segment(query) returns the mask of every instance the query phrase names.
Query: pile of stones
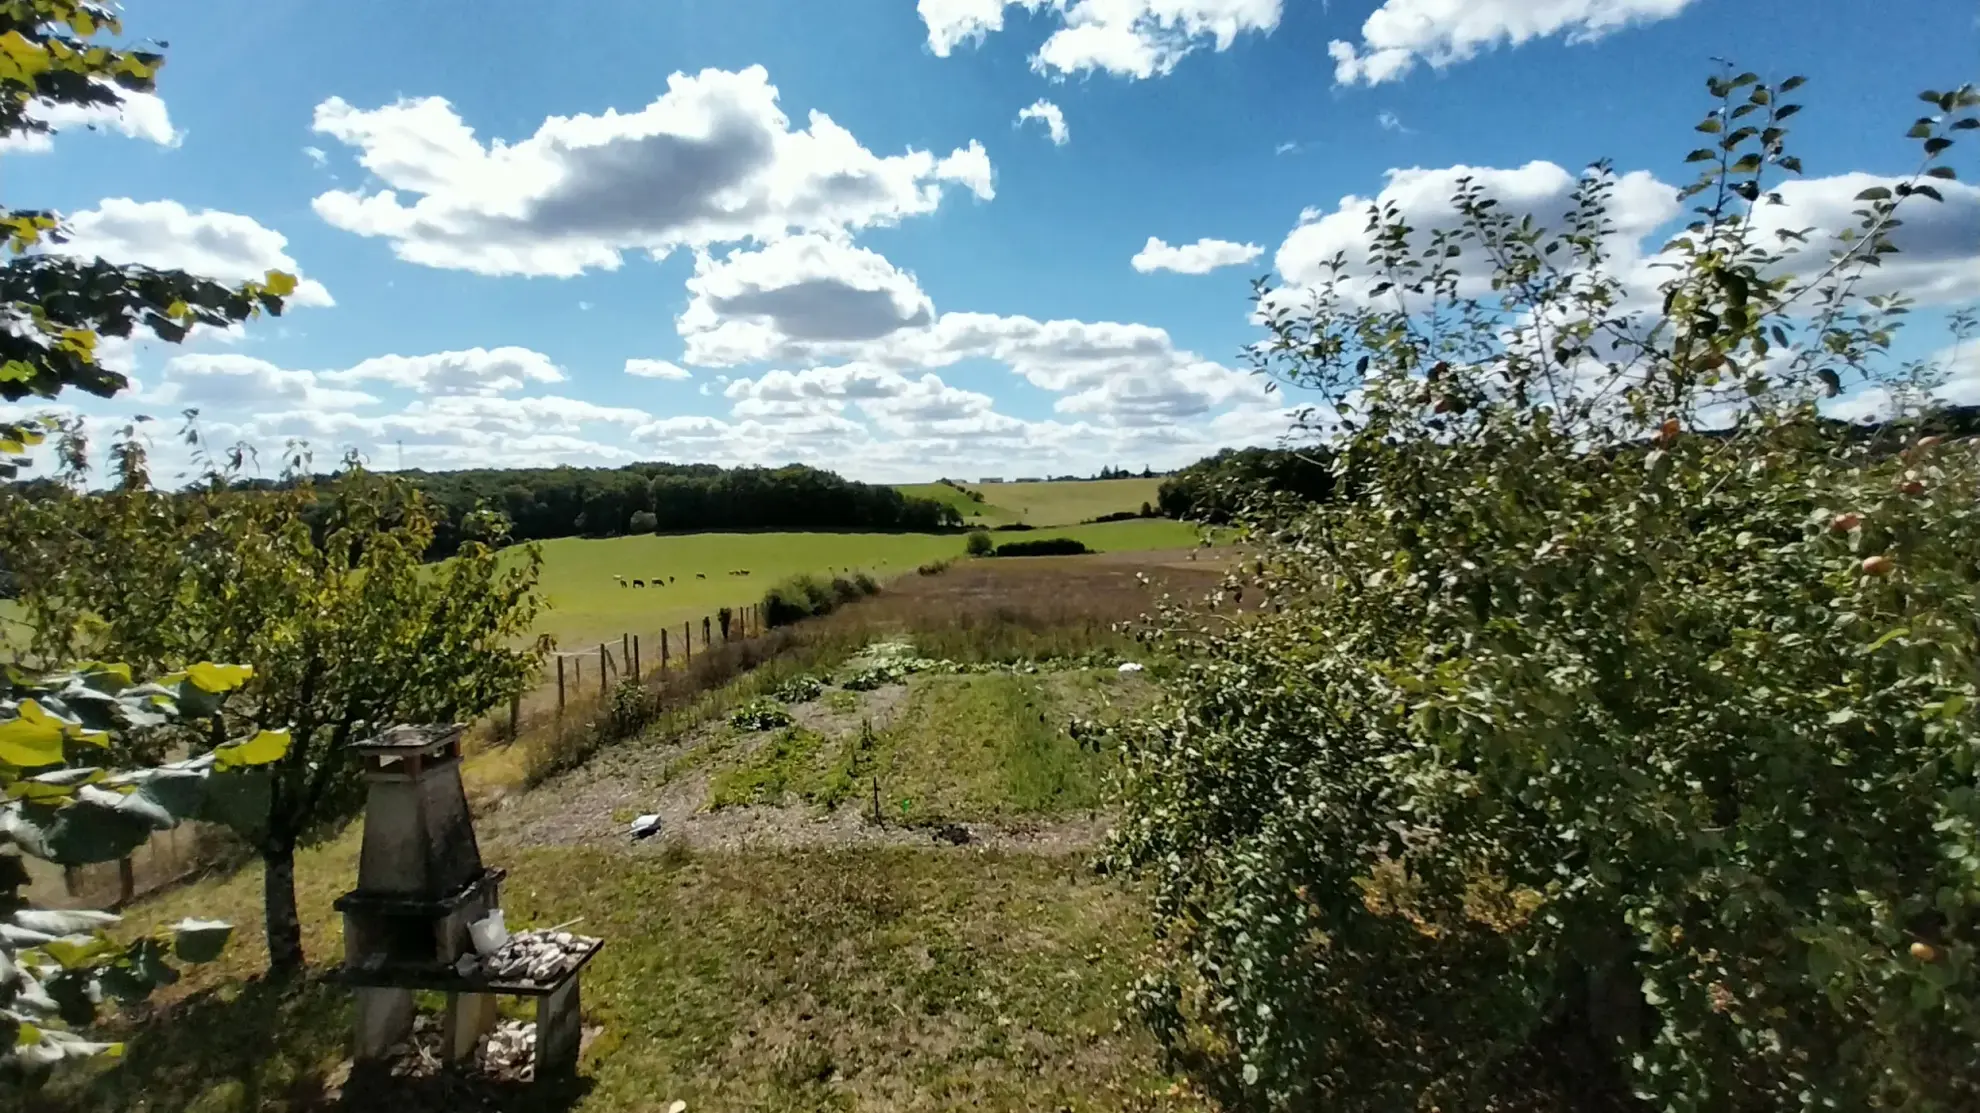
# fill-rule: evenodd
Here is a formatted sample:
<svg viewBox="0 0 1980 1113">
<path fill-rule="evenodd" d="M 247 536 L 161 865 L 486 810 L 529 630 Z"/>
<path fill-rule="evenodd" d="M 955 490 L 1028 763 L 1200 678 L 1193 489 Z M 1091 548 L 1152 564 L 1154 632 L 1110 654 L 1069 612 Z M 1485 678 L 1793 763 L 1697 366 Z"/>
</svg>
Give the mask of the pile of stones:
<svg viewBox="0 0 1980 1113">
<path fill-rule="evenodd" d="M 499 949 L 485 956 L 463 955 L 455 969 L 464 977 L 478 976 L 491 981 L 545 984 L 553 983 L 578 964 L 585 954 L 598 943 L 597 939 L 561 931 L 524 931 L 511 934 Z"/>
</svg>

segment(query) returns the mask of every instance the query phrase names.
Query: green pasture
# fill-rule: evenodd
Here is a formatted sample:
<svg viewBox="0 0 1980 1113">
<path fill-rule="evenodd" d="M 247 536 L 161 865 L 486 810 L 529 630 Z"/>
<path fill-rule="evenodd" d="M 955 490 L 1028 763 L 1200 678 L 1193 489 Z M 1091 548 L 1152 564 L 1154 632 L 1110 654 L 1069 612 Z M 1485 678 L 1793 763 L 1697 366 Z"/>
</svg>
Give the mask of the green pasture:
<svg viewBox="0 0 1980 1113">
<path fill-rule="evenodd" d="M 964 481 L 964 486 L 985 496 L 981 504 L 951 487 L 938 483 L 900 486 L 902 493 L 912 496 L 930 498 L 953 505 L 972 524 L 991 526 L 1018 521 L 1038 527 L 1072 525 L 1114 513 L 1138 511 L 1143 503 L 1155 504 L 1162 478 L 982 484 Z"/>
<path fill-rule="evenodd" d="M 710 615 L 723 606 L 739 607 L 759 602 L 765 590 L 779 580 L 798 573 L 830 574 L 840 569 L 867 572 L 883 580 L 931 562 L 963 555 L 963 534 L 764 532 L 633 536 L 605 539 L 565 538 L 540 543 L 544 557 L 542 587 L 550 606 L 538 624 L 568 649 L 617 638 L 623 633 L 647 633 Z M 1187 547 L 1198 540 L 1194 526 L 1164 519 L 1146 519 L 1003 534 L 1004 538 L 1074 537 L 1100 553 Z M 646 588 L 620 587 L 613 577 L 647 580 Z M 749 569 L 747 577 L 729 573 Z"/>
</svg>

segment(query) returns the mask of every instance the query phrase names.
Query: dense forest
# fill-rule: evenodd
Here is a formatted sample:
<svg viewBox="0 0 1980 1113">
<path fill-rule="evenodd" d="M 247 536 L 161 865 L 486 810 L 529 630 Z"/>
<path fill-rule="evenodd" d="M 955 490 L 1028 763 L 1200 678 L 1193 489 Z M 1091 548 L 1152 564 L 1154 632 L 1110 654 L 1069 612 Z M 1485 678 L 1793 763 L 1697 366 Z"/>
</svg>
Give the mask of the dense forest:
<svg viewBox="0 0 1980 1113">
<path fill-rule="evenodd" d="M 771 469 L 640 463 L 621 468 L 489 469 L 402 473 L 445 509 L 451 526 L 481 504 L 502 512 L 511 520 L 515 540 L 526 541 L 571 536 L 609 537 L 635 533 L 773 529 L 934 532 L 962 525 L 954 508 L 934 500 L 906 496 L 894 488 L 850 481 L 828 471 L 797 465 Z M 439 556 L 452 551 L 460 539 L 452 527 L 435 541 Z"/>
</svg>

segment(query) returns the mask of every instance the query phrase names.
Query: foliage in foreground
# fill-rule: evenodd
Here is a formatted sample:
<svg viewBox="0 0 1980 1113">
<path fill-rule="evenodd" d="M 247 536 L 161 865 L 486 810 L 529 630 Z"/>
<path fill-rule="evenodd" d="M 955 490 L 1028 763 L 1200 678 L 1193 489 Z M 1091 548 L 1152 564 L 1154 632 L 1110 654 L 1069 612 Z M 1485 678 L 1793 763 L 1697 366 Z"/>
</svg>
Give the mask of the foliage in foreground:
<svg viewBox="0 0 1980 1113">
<path fill-rule="evenodd" d="M 0 913 L 0 1093 L 7 1082 L 40 1083 L 63 1059 L 120 1052 L 120 1045 L 91 1040 L 84 1031 L 105 1002 L 138 1002 L 179 977 L 170 961 L 203 962 L 218 956 L 232 930 L 225 922 L 188 918 L 169 931 L 131 941 L 114 941 L 104 931 L 119 918 L 104 911 L 34 909 L 20 894 L 28 882 L 24 854 L 67 867 L 122 859 L 155 834 L 190 819 L 234 825 L 251 818 L 268 789 L 267 768 L 288 752 L 288 735 L 267 731 L 221 743 L 196 757 L 155 767 L 115 770 L 105 767 L 125 745 L 113 745 L 113 735 L 165 731 L 189 723 L 199 737 L 207 720 L 217 725 L 221 701 L 251 675 L 247 668 L 202 663 L 151 683 L 135 683 L 127 666 L 92 662 L 58 674 L 32 675 L 10 667 L 0 688 Z"/>
<path fill-rule="evenodd" d="M 1975 1109 L 1980 1097 L 1980 792 L 1976 794 L 1980 445 L 1921 436 L 1900 421 L 1875 438 L 1842 438 L 1816 415 L 1816 400 L 1863 378 L 1908 410 L 1928 396 L 1937 368 L 1891 357 L 1906 301 L 1876 288 L 1901 207 L 1933 205 L 1955 183 L 1939 157 L 1975 120 L 1980 92 L 1930 93 L 1918 175 L 1865 191 L 1830 255 L 1805 230 L 1765 231 L 1775 179 L 1800 167 L 1783 146 L 1794 79 L 1773 86 L 1747 74 L 1712 79 L 1695 223 L 1665 250 L 1661 313 L 1645 314 L 1610 266 L 1612 172 L 1600 164 L 1583 178 L 1559 232 L 1505 214 L 1470 181 L 1455 196 L 1456 228 L 1411 230 L 1393 208 L 1370 211 L 1369 280 L 1337 259 L 1333 278 L 1301 298 L 1263 290 L 1265 371 L 1325 394 L 1339 423 L 1336 475 L 1354 475 L 1357 498 L 1252 521 L 1259 558 L 1229 584 L 1254 608 L 1235 621 L 1173 614 L 1158 637 L 1182 662 L 1169 702 L 1126 735 L 1126 815 L 1116 861 L 1149 874 L 1168 955 L 1137 991 L 1151 1018 L 1238 1104 L 1275 1108 Z"/>
<path fill-rule="evenodd" d="M 178 343 L 198 326 L 225 328 L 266 311 L 277 316 L 298 283 L 293 276 L 271 270 L 263 280 L 234 287 L 175 271 L 75 257 L 58 251 L 67 231 L 57 213 L 0 207 L 0 232 L 10 256 L 0 268 L 0 399 L 54 398 L 68 387 L 107 397 L 129 385 L 126 376 L 101 360 L 98 349 L 102 337 L 127 338 L 140 328 L 168 343 Z M 34 139 L 54 132 L 55 109 L 103 107 L 119 103 L 126 92 L 150 92 L 164 59 L 160 53 L 105 45 L 103 39 L 122 32 L 114 11 L 104 5 L 73 0 L 10 0 L 0 4 L 0 139 Z M 19 455 L 21 424 L 0 421 L 0 455 Z M 12 478 L 19 464 L 0 460 L 0 478 Z"/>
<path fill-rule="evenodd" d="M 215 720 L 217 730 L 290 730 L 295 744 L 272 768 L 264 815 L 246 831 L 265 866 L 271 969 L 295 969 L 303 960 L 293 892 L 294 849 L 354 812 L 362 801 L 348 744 L 393 723 L 468 721 L 500 703 L 535 676 L 544 645 L 527 641 L 537 610 L 538 553 L 530 546 L 519 561 L 498 560 L 502 521 L 489 514 L 475 523 L 480 537 L 438 568 L 423 563 L 437 523 L 433 507 L 402 479 L 367 472 L 353 458 L 328 478 L 311 478 L 300 455 L 288 462 L 288 482 L 274 491 L 247 491 L 231 483 L 239 454 L 187 492 L 165 493 L 151 485 L 140 447 L 127 435 L 111 448 L 120 484 L 110 492 L 87 493 L 78 469 L 52 497 L 0 497 L 0 535 L 14 541 L 8 558 L 33 654 L 46 661 L 106 656 L 148 670 L 177 669 L 199 660 L 233 660 L 252 666 L 253 676 Z M 73 465 L 85 458 L 72 433 L 60 454 Z"/>
</svg>

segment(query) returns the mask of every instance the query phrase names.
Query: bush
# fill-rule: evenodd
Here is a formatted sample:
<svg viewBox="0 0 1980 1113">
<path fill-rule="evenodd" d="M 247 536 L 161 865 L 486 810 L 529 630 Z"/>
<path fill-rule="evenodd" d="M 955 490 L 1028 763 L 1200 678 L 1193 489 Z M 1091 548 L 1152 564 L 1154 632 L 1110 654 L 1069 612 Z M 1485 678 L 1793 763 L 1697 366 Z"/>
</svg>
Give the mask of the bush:
<svg viewBox="0 0 1980 1113">
<path fill-rule="evenodd" d="M 967 536 L 965 550 L 967 555 L 973 557 L 980 557 L 992 555 L 996 546 L 989 533 L 979 529 L 972 532 Z"/>
<path fill-rule="evenodd" d="M 757 731 L 778 729 L 792 724 L 794 719 L 785 707 L 773 700 L 758 698 L 747 703 L 730 714 L 730 724 L 737 729 Z"/>
<path fill-rule="evenodd" d="M 919 575 L 926 576 L 938 575 L 946 571 L 951 566 L 951 561 L 944 560 L 925 563 L 918 566 L 916 571 Z"/>
<path fill-rule="evenodd" d="M 658 528 L 658 518 L 653 512 L 643 510 L 634 512 L 629 519 L 629 533 L 635 535 L 650 534 L 656 532 Z"/>
<path fill-rule="evenodd" d="M 1038 527 L 1022 522 L 1004 524 L 993 527 L 995 532 L 1028 532 L 1034 530 Z"/>
<path fill-rule="evenodd" d="M 1860 195 L 1853 228 L 1811 230 L 1804 259 L 1746 218 L 1779 179 L 1789 90 L 1744 76 L 1717 79 L 1695 197 L 1700 220 L 1667 249 L 1660 290 L 1611 265 L 1615 176 L 1599 165 L 1577 187 L 1561 232 L 1536 230 L 1465 182 L 1452 202 L 1458 218 L 1406 229 L 1397 210 L 1370 212 L 1369 258 L 1408 298 L 1372 298 L 1352 270 L 1284 302 L 1259 291 L 1272 336 L 1254 347 L 1267 374 L 1355 410 L 1335 449 L 1354 466 L 1355 498 L 1249 516 L 1255 555 L 1226 585 L 1245 610 L 1217 623 L 1176 611 L 1153 637 L 1178 662 L 1158 710 L 1122 732 L 1123 817 L 1112 860 L 1151 880 L 1163 957 L 1136 989 L 1146 1013 L 1234 1109 L 1980 1109 L 1980 842 L 1974 553 L 1980 551 L 1980 453 L 1892 422 L 1874 436 L 1839 437 L 1814 404 L 1860 373 L 1900 407 L 1928 397 L 1943 369 L 1892 355 L 1904 299 L 1853 295 L 1869 264 L 1890 254 L 1897 208 L 1931 210 L 1948 168 Z M 1930 166 L 1980 105 L 1972 88 L 1931 98 L 1939 115 L 1916 124 Z M 1971 315 L 1953 315 L 1954 350 L 1974 334 Z"/>
<path fill-rule="evenodd" d="M 788 704 L 806 703 L 816 699 L 823 693 L 823 684 L 815 677 L 808 675 L 798 675 L 787 680 L 776 689 L 776 698 Z"/>
<path fill-rule="evenodd" d="M 996 547 L 995 555 L 999 557 L 1014 557 L 1088 554 L 1092 551 L 1078 539 L 1061 537 L 1008 543 Z"/>
<path fill-rule="evenodd" d="M 766 591 L 762 604 L 764 623 L 770 627 L 786 626 L 812 616 L 818 612 L 811 595 L 803 581 L 810 577 L 794 577 L 774 585 Z"/>
<path fill-rule="evenodd" d="M 851 577 L 838 576 L 828 580 L 809 574 L 794 576 L 776 584 L 765 593 L 762 606 L 763 622 L 770 627 L 784 626 L 806 618 L 830 613 L 841 605 L 878 592 L 880 586 L 871 576 L 861 573 Z"/>
</svg>

